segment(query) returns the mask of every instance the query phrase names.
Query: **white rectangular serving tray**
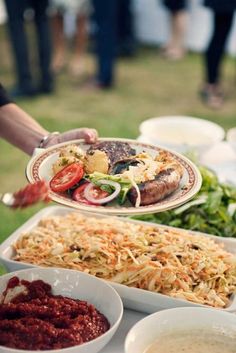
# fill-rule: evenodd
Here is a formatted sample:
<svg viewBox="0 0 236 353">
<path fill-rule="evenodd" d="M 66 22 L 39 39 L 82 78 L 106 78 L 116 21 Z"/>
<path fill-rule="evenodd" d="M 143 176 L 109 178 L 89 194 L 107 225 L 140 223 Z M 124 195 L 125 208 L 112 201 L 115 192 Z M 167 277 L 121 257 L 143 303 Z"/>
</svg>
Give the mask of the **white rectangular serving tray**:
<svg viewBox="0 0 236 353">
<path fill-rule="evenodd" d="M 175 298 L 165 295 L 141 289 L 129 287 L 127 286 L 115 283 L 109 282 L 117 291 L 121 297 L 126 308 L 147 313 L 153 313 L 159 310 L 177 307 L 190 306 L 194 307 L 198 306 L 202 306 L 209 307 L 207 306 L 198 304 L 185 300 Z M 16 271 L 22 269 L 36 267 L 35 265 L 25 263 L 12 260 L 14 253 L 12 245 L 22 233 L 27 232 L 36 227 L 39 221 L 43 218 L 50 216 L 62 216 L 72 212 L 79 212 L 74 209 L 62 206 L 50 206 L 41 210 L 20 227 L 3 242 L 0 246 L 0 261 L 6 268 L 10 272 Z M 225 249 L 231 253 L 236 254 L 236 239 L 219 237 L 202 233 L 190 231 L 193 234 L 203 235 L 212 238 L 219 243 L 224 243 Z M 125 222 L 146 224 L 156 226 L 154 227 L 173 228 L 163 225 L 159 225 L 152 223 L 133 220 L 123 217 L 117 217 L 121 220 Z M 228 307 L 221 310 L 231 312 L 236 312 L 236 296 L 232 295 L 230 303 Z M 84 216 L 102 218 L 112 216 L 100 215 L 93 213 L 81 212 Z M 181 231 L 186 232 L 186 229 Z"/>
</svg>

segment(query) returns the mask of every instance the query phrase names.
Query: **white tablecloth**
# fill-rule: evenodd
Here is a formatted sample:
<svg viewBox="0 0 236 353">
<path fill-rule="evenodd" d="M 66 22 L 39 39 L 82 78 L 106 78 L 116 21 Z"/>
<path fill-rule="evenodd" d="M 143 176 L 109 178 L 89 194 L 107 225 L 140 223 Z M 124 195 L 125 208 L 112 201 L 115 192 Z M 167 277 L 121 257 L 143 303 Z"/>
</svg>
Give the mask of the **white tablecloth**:
<svg viewBox="0 0 236 353">
<path fill-rule="evenodd" d="M 133 325 L 140 320 L 146 316 L 146 314 L 130 310 L 126 310 L 125 309 L 123 318 L 119 327 L 116 333 L 108 344 L 100 353 L 124 353 L 124 344 L 125 338 L 128 332 Z"/>
</svg>

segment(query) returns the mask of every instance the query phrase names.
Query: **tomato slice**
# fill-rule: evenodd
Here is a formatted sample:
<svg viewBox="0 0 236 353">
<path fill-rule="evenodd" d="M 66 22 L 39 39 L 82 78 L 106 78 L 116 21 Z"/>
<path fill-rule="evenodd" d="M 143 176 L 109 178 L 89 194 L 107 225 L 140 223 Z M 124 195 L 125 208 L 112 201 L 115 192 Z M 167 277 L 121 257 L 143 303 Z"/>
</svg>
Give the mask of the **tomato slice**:
<svg viewBox="0 0 236 353">
<path fill-rule="evenodd" d="M 51 179 L 50 184 L 49 184 L 52 191 L 57 192 L 63 192 L 70 188 L 80 181 L 84 175 L 84 171 L 81 165 L 77 163 L 72 163 L 64 168 L 60 171 Z"/>
<path fill-rule="evenodd" d="M 86 199 L 85 194 L 84 196 L 84 191 L 89 184 L 91 184 L 88 182 L 86 182 L 80 186 L 73 192 L 73 196 L 72 196 L 74 200 L 79 202 L 82 203 L 90 205 L 97 205 L 95 202 L 93 203 Z M 109 193 L 105 191 L 94 185 L 94 186 L 90 191 L 92 197 L 93 195 L 93 198 L 98 200 L 106 197 L 110 194 Z"/>
</svg>

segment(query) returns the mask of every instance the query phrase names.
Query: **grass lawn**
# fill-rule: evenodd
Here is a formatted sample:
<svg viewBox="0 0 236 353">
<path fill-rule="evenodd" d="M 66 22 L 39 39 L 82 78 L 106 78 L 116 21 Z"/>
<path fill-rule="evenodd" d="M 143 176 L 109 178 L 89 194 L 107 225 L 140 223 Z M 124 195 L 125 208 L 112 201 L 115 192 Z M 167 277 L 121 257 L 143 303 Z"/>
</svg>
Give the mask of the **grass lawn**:
<svg viewBox="0 0 236 353">
<path fill-rule="evenodd" d="M 213 111 L 202 105 L 197 94 L 202 81 L 203 72 L 201 55 L 195 54 L 190 54 L 180 62 L 168 62 L 162 59 L 155 48 L 141 48 L 134 59 L 118 61 L 116 89 L 105 92 L 87 92 L 81 88 L 81 85 L 65 73 L 57 78 L 57 88 L 55 94 L 48 96 L 42 96 L 32 99 L 26 99 L 16 102 L 49 130 L 64 130 L 82 126 L 95 127 L 99 132 L 100 136 L 136 138 L 139 134 L 138 127 L 141 122 L 149 117 L 165 115 L 189 115 L 208 119 L 219 123 L 226 129 L 236 125 L 236 76 L 235 63 L 232 59 L 227 58 L 224 65 L 224 81 L 227 94 L 227 100 L 224 107 L 219 111 Z M 1 161 L 0 183 L 1 187 L 0 192 L 15 190 L 26 183 L 24 172 L 29 157 L 4 141 L 0 141 Z M 38 206 L 22 211 L 12 211 L 0 205 L 1 220 L 0 225 L 0 242 L 4 240 L 10 233 L 43 206 Z M 0 29 L 0 41 L 1 61 L 0 72 L 1 82 L 10 87 L 13 83 L 14 75 L 9 50 L 9 45 L 6 41 L 4 30 Z"/>
</svg>

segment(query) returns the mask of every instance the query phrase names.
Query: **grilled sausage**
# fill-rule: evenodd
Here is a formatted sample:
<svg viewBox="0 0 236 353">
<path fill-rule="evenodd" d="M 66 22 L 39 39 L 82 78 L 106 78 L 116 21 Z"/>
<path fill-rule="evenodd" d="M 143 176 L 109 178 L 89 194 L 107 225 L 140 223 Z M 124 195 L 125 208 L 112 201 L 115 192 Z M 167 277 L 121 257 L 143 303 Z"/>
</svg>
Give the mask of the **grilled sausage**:
<svg viewBox="0 0 236 353">
<path fill-rule="evenodd" d="M 167 196 L 173 192 L 179 187 L 179 183 L 182 176 L 177 170 L 173 168 L 169 168 L 162 171 L 156 176 L 154 180 L 144 182 L 138 185 L 140 191 L 141 201 L 140 205 L 143 206 L 153 204 L 163 199 Z M 135 205 L 137 197 L 137 193 L 136 188 L 132 187 L 128 194 L 128 198 L 133 205 Z"/>
</svg>

